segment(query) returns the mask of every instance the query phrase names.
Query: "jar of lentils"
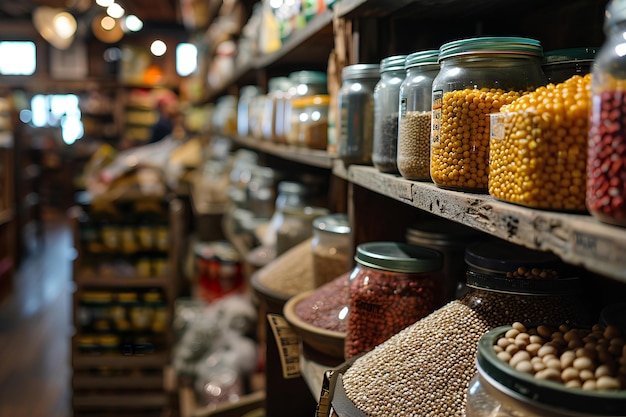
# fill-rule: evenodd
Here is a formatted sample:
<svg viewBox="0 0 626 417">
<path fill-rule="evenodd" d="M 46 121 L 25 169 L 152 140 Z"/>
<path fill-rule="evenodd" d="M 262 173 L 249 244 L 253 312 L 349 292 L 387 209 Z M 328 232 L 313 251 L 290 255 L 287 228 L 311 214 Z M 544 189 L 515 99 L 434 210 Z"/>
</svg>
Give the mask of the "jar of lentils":
<svg viewBox="0 0 626 417">
<path fill-rule="evenodd" d="M 608 4 L 605 22 L 606 41 L 598 53 L 592 73 L 592 105 L 588 154 L 587 208 L 593 216 L 604 222 L 626 227 L 626 144 L 626 121 L 622 115 L 626 106 L 626 57 L 621 52 L 626 32 L 626 3 L 621 0 L 613 0 Z"/>
<path fill-rule="evenodd" d="M 433 249 L 396 242 L 369 242 L 358 245 L 355 258 L 356 264 L 350 276 L 349 292 L 350 296 L 345 351 L 346 360 L 369 351 L 409 325 L 429 314 L 443 303 L 444 288 L 441 275 L 442 261 L 441 253 Z"/>
<path fill-rule="evenodd" d="M 342 85 L 339 90 L 337 98 L 338 116 L 337 157 L 348 164 L 355 163 L 370 164 L 372 157 L 374 108 L 373 90 L 380 78 L 379 64 L 356 64 L 342 68 Z"/>
<path fill-rule="evenodd" d="M 430 142 L 432 111 L 432 83 L 439 71 L 438 56 L 439 50 L 427 50 L 411 54 L 407 57 L 405 65 L 406 71 L 406 76 L 400 87 L 399 100 L 399 126 L 397 152 L 397 163 L 399 172 L 405 179 L 414 180 L 430 181 Z"/>
<path fill-rule="evenodd" d="M 350 249 L 350 238 L 351 228 L 347 215 L 343 213 L 337 213 L 319 217 L 313 220 L 313 237 L 312 241 L 313 259 L 313 271 L 315 286 L 318 287 L 334 279 L 340 275 L 350 271 L 352 264 Z"/>
<path fill-rule="evenodd" d="M 480 37 L 449 42 L 441 46 L 439 52 L 440 71 L 433 82 L 432 97 L 433 117 L 431 139 L 431 178 L 437 186 L 465 191 L 486 192 L 489 172 L 489 154 L 490 114 L 498 112 L 501 106 L 509 103 L 524 93 L 546 84 L 546 77 L 541 68 L 542 50 L 540 42 L 532 39 L 515 37 Z"/>
<path fill-rule="evenodd" d="M 380 64 L 380 79 L 374 89 L 374 128 L 372 159 L 373 165 L 381 172 L 398 174 L 397 161 L 399 94 L 400 88 L 405 76 L 404 68 L 406 55 L 398 55 L 383 59 Z"/>
</svg>

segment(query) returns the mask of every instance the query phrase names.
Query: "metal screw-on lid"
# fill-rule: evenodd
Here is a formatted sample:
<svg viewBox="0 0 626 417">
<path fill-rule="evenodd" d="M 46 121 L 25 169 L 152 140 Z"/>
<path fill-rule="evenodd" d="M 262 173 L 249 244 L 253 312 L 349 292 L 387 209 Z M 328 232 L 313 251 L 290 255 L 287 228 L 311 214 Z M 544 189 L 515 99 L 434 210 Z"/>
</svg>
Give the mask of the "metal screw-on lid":
<svg viewBox="0 0 626 417">
<path fill-rule="evenodd" d="M 351 229 L 347 215 L 343 213 L 337 213 L 329 215 L 320 217 L 313 220 L 313 227 L 318 230 L 331 233 L 345 235 L 350 233 Z"/>
<path fill-rule="evenodd" d="M 471 54 L 509 54 L 535 56 L 539 57 L 543 56 L 543 50 L 540 42 L 534 39 L 519 37 L 481 37 L 477 38 L 473 38 L 457 40 L 443 44 L 439 50 L 439 62 L 447 58 Z"/>
<path fill-rule="evenodd" d="M 375 78 L 380 78 L 380 68 L 379 64 L 355 64 L 344 67 L 342 71 L 342 79 L 352 79 Z"/>
<path fill-rule="evenodd" d="M 396 55 L 398 56 L 393 56 L 385 58 L 381 61 L 380 66 L 380 73 L 388 72 L 404 70 L 405 61 L 406 59 L 406 55 Z"/>
<path fill-rule="evenodd" d="M 358 245 L 355 261 L 364 266 L 396 272 L 411 273 L 436 271 L 442 268 L 443 260 L 441 253 L 436 250 L 415 245 L 406 244 L 397 242 L 369 242 Z"/>
<path fill-rule="evenodd" d="M 413 53 L 408 55 L 405 61 L 405 69 L 418 66 L 427 65 L 438 64 L 439 50 L 426 50 Z"/>
</svg>

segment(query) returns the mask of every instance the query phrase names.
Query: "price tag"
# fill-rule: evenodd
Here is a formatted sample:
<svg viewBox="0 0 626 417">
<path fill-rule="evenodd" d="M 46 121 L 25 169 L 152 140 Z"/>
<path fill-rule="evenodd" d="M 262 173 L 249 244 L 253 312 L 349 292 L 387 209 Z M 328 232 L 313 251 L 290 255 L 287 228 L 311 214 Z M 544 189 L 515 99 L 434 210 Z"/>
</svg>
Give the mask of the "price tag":
<svg viewBox="0 0 626 417">
<path fill-rule="evenodd" d="M 267 319 L 274 336 L 281 361 L 283 377 L 286 379 L 296 378 L 301 376 L 300 369 L 300 338 L 293 330 L 284 317 L 277 314 L 267 314 Z"/>
</svg>

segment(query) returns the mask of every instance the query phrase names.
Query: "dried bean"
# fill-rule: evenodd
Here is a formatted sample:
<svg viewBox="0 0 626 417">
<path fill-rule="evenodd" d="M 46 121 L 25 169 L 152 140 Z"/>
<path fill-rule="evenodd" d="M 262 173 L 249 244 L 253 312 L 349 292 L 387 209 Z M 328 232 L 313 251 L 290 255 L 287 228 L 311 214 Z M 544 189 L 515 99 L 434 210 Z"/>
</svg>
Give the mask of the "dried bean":
<svg viewBox="0 0 626 417">
<path fill-rule="evenodd" d="M 345 273 L 314 290 L 312 294 L 296 304 L 294 311 L 304 321 L 312 325 L 323 329 L 341 332 L 345 332 L 347 327 L 345 316 L 349 299 L 349 273 Z"/>
</svg>

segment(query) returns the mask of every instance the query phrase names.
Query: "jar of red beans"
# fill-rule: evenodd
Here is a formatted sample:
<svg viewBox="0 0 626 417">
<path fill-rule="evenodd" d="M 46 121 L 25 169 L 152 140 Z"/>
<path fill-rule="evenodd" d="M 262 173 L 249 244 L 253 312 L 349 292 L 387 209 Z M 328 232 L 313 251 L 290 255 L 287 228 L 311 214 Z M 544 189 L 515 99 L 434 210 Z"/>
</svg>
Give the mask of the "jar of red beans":
<svg viewBox="0 0 626 417">
<path fill-rule="evenodd" d="M 626 120 L 623 116 L 626 106 L 626 57 L 622 51 L 626 32 L 626 2 L 619 0 L 614 0 L 607 5 L 605 24 L 606 40 L 596 57 L 595 65 L 592 71 L 592 104 L 588 153 L 587 206 L 589 212 L 601 221 L 626 227 Z"/>
<path fill-rule="evenodd" d="M 433 249 L 403 243 L 382 241 L 363 243 L 357 247 L 355 258 L 356 264 L 350 276 L 348 321 L 345 345 L 345 355 L 346 359 L 368 352 L 406 327 L 432 312 L 444 302 L 445 289 L 441 272 L 443 263 L 441 253 Z"/>
<path fill-rule="evenodd" d="M 449 42 L 441 46 L 439 52 L 440 71 L 432 83 L 432 105 L 431 162 L 430 171 L 433 182 L 439 187 L 476 192 L 487 192 L 489 168 L 489 158 L 490 114 L 498 112 L 501 106 L 510 103 L 524 93 L 546 84 L 546 78 L 541 67 L 542 47 L 539 41 L 521 37 L 480 37 Z"/>
</svg>

